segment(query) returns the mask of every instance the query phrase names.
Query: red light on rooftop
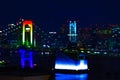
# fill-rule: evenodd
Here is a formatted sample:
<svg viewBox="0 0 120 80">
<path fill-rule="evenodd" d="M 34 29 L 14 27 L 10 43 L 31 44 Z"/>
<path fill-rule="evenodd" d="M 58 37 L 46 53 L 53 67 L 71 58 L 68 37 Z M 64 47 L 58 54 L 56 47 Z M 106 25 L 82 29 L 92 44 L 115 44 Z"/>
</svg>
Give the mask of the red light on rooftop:
<svg viewBox="0 0 120 80">
<path fill-rule="evenodd" d="M 27 20 L 22 23 L 24 24 L 31 24 L 33 22 L 31 20 Z"/>
</svg>

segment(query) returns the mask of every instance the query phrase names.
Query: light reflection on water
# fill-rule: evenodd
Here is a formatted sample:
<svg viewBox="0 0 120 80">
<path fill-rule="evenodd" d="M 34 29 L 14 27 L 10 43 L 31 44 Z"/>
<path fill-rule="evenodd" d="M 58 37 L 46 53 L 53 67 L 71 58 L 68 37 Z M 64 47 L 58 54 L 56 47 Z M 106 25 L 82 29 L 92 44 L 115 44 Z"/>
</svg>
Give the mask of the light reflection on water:
<svg viewBox="0 0 120 80">
<path fill-rule="evenodd" d="M 55 76 L 55 80 L 88 80 L 88 74 L 64 74 L 56 73 Z"/>
</svg>

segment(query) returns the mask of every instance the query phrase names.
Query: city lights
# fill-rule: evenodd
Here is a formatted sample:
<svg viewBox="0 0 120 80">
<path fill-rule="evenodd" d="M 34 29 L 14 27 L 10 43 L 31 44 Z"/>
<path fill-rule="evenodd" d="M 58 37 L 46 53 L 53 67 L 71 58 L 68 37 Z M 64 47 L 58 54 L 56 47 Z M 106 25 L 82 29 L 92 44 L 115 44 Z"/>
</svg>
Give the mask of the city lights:
<svg viewBox="0 0 120 80">
<path fill-rule="evenodd" d="M 0 59 L 1 60 L 0 63 L 1 65 L 5 65 L 9 63 L 6 62 L 10 62 L 9 60 L 7 61 L 11 56 L 13 59 L 13 64 L 15 63 L 14 58 L 18 57 L 17 53 L 15 56 L 12 54 L 20 52 L 20 58 L 16 59 L 19 61 L 22 68 L 28 67 L 33 68 L 33 65 L 35 68 L 34 64 L 37 65 L 38 68 L 39 64 L 41 67 L 41 64 L 35 62 L 36 61 L 40 62 L 38 61 L 42 58 L 41 57 L 50 57 L 50 59 L 54 59 L 54 68 L 60 70 L 69 70 L 71 71 L 88 70 L 88 64 L 89 56 L 92 57 L 102 57 L 107 56 L 112 57 L 110 56 L 120 57 L 120 25 L 114 26 L 108 26 L 104 25 L 104 27 L 99 27 L 93 26 L 85 28 L 79 27 L 79 24 L 78 26 L 77 21 L 69 21 L 69 24 L 65 24 L 60 32 L 54 31 L 49 31 L 47 32 L 41 29 L 41 26 L 38 26 L 30 20 L 24 20 L 19 23 L 22 23 L 17 25 L 15 24 L 11 24 L 7 25 L 7 28 L 5 27 L 0 28 L 0 44 L 1 50 L 3 49 L 4 51 L 1 51 L 0 54 L 1 58 Z M 87 59 L 82 59 L 84 58 L 79 55 L 84 54 Z M 7 53 L 11 55 L 10 56 L 8 55 L 7 58 L 8 59 L 4 59 L 5 56 L 6 58 Z M 23 49 L 24 50 L 19 50 L 19 49 Z M 11 52 L 10 51 L 12 50 L 15 50 Z M 45 58 L 46 61 L 47 58 Z M 4 60 L 4 62 L 1 61 Z M 51 70 L 53 68 L 52 66 Z M 51 57 L 52 54 L 52 58 Z M 34 59 L 33 57 L 34 55 Z"/>
</svg>

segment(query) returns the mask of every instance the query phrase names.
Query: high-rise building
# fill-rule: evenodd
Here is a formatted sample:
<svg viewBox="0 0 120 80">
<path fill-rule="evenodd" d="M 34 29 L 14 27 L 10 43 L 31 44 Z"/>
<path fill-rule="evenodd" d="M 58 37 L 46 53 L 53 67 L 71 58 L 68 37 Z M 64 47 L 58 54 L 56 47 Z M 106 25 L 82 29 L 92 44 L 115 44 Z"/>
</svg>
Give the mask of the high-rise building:
<svg viewBox="0 0 120 80">
<path fill-rule="evenodd" d="M 77 41 L 77 25 L 76 21 L 72 21 L 74 22 L 70 21 L 69 24 L 69 32 L 68 37 L 69 35 L 69 41 L 73 43 L 76 43 Z"/>
</svg>

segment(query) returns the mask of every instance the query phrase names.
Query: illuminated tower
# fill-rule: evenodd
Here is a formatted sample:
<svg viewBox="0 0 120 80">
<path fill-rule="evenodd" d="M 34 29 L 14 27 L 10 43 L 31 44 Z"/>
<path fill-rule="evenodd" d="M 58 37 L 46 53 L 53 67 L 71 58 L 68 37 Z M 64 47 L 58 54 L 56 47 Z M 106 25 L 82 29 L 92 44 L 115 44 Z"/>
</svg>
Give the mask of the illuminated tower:
<svg viewBox="0 0 120 80">
<path fill-rule="evenodd" d="M 74 22 L 70 21 L 69 24 L 69 32 L 68 37 L 69 35 L 69 41 L 75 43 L 77 41 L 77 37 L 76 39 L 77 35 L 77 25 L 76 21 L 72 21 Z"/>
<path fill-rule="evenodd" d="M 22 36 L 22 44 L 25 45 L 27 46 L 25 47 L 31 47 L 33 44 L 33 25 L 32 21 L 24 21 L 23 23 Z"/>
<path fill-rule="evenodd" d="M 28 66 L 31 68 L 33 68 L 33 56 L 32 51 L 27 52 L 24 50 L 19 50 L 21 57 L 21 67 L 24 68 L 25 68 L 25 64 L 28 68 Z M 26 61 L 30 63 L 26 65 Z"/>
</svg>

